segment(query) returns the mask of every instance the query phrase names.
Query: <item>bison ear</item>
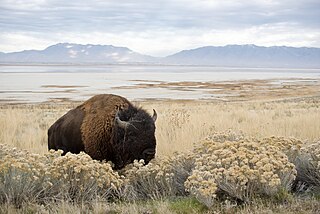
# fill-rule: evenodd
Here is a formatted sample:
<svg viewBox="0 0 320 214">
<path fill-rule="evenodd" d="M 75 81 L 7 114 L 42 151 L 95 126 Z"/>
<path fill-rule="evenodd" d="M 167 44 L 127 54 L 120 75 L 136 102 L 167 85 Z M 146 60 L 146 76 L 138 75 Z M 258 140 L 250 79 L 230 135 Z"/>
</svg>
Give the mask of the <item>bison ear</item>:
<svg viewBox="0 0 320 214">
<path fill-rule="evenodd" d="M 152 118 L 155 123 L 157 119 L 157 114 L 155 110 L 153 108 L 153 114 Z"/>
<path fill-rule="evenodd" d="M 119 111 L 118 111 L 115 116 L 115 123 L 121 128 L 125 129 L 129 126 L 129 122 L 123 121 L 119 118 L 119 114 L 118 116 Z"/>
</svg>

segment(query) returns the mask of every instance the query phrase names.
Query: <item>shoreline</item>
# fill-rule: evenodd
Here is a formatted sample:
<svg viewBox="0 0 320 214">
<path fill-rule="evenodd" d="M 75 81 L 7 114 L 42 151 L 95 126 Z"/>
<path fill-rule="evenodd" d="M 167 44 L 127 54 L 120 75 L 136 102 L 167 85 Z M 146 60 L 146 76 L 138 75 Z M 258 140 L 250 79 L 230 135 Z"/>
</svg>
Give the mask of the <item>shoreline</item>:
<svg viewBox="0 0 320 214">
<path fill-rule="evenodd" d="M 145 80 L 133 80 L 134 85 L 117 86 L 111 87 L 110 90 L 98 90 L 89 92 L 85 91 L 87 86 L 77 85 L 42 85 L 41 88 L 47 90 L 41 91 L 26 90 L 22 91 L 0 91 L 3 98 L 0 97 L 0 104 L 30 104 L 55 103 L 71 103 L 82 102 L 97 94 L 104 93 L 111 93 L 126 97 L 131 101 L 136 102 L 153 102 L 170 100 L 171 101 L 208 101 L 212 102 L 219 101 L 224 102 L 270 100 L 278 100 L 320 96 L 320 78 L 316 79 L 312 78 L 289 78 L 287 79 L 244 80 L 232 81 L 185 81 L 173 82 Z"/>
</svg>

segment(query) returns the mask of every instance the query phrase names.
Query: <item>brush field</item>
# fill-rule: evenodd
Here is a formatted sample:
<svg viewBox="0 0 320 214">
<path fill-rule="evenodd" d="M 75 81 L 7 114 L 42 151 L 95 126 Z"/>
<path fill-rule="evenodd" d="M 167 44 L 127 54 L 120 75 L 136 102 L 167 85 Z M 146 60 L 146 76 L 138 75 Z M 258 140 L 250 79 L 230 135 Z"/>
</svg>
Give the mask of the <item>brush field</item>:
<svg viewBox="0 0 320 214">
<path fill-rule="evenodd" d="M 56 103 L 0 105 L 0 213 L 137 213 L 314 213 L 320 212 L 320 97 L 315 96 L 304 98 L 233 102 L 211 101 L 173 101 L 169 100 L 134 102 L 151 113 L 153 108 L 158 112 L 158 119 L 156 123 L 157 157 L 145 167 L 140 159 L 120 171 L 113 171 L 110 164 L 95 161 L 85 154 L 60 156 L 60 152 L 47 152 L 47 128 L 70 109 L 80 104 L 75 102 Z"/>
</svg>

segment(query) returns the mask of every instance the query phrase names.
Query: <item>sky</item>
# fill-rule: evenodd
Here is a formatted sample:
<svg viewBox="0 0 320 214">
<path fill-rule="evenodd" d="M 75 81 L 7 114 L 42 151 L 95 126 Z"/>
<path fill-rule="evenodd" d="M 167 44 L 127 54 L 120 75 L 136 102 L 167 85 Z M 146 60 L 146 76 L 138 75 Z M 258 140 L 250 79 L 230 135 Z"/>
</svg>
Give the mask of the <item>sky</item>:
<svg viewBox="0 0 320 214">
<path fill-rule="evenodd" d="M 40 50 L 57 43 L 101 44 L 127 47 L 134 51 L 144 54 L 155 56 L 166 56 L 182 50 L 206 46 L 222 46 L 230 44 L 252 44 L 265 46 L 320 47 L 320 0 L 208 0 L 85 0 L 0 0 L 0 52 L 11 52 L 34 49 Z"/>
</svg>

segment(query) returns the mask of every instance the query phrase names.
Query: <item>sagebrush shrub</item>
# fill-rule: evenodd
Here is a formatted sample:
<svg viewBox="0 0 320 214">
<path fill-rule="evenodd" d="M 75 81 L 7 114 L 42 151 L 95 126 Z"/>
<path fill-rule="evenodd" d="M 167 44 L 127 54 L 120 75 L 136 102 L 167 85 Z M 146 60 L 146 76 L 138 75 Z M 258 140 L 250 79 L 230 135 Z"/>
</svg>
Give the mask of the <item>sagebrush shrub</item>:
<svg viewBox="0 0 320 214">
<path fill-rule="evenodd" d="M 311 144 L 305 145 L 301 148 L 301 149 L 300 153 L 296 156 L 295 161 L 295 163 L 297 171 L 297 178 L 295 182 L 294 191 L 299 192 L 312 192 L 318 194 L 320 194 L 320 141 Z"/>
</svg>

